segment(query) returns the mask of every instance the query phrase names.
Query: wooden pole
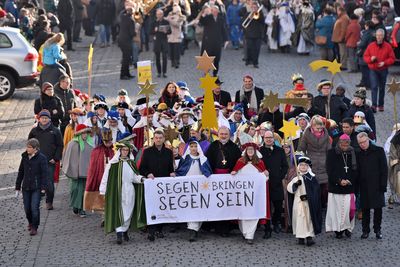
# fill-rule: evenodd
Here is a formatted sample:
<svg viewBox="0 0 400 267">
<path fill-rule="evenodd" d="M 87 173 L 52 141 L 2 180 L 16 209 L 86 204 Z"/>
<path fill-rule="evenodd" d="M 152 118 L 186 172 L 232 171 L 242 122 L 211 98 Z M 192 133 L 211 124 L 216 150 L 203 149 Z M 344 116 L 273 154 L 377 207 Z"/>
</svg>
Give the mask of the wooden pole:
<svg viewBox="0 0 400 267">
<path fill-rule="evenodd" d="M 395 125 L 396 133 L 399 129 L 398 128 L 397 122 L 398 123 L 397 105 L 396 96 L 397 94 L 395 93 L 393 98 L 394 100 L 394 117 Z"/>
<path fill-rule="evenodd" d="M 150 140 L 149 129 L 149 97 L 150 96 L 146 95 L 146 126 L 147 124 L 146 128 L 147 142 L 148 146 L 150 146 L 150 142 L 149 138 Z"/>
<path fill-rule="evenodd" d="M 92 74 L 92 70 L 90 66 L 90 68 L 88 80 L 88 93 L 90 99 L 91 96 L 91 86 Z"/>
</svg>

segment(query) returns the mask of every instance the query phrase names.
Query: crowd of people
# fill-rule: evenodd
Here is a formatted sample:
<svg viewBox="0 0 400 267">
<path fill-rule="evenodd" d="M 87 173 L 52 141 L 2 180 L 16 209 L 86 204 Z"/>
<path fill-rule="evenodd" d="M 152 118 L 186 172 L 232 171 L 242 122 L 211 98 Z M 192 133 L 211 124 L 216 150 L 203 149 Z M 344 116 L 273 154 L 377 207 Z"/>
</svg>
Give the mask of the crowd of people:
<svg viewBox="0 0 400 267">
<path fill-rule="evenodd" d="M 22 191 L 29 233 L 36 236 L 40 221 L 40 198 L 45 193 L 47 210 L 52 210 L 55 186 L 62 172 L 70 180 L 70 206 L 74 214 L 83 218 L 90 211 L 104 213 L 102 225 L 107 233 L 116 232 L 118 245 L 130 239 L 128 233 L 137 215 L 134 211 L 137 200 L 144 197 L 141 185 L 145 179 L 191 175 L 264 173 L 267 177 L 267 216 L 262 219 L 235 223 L 224 221 L 208 223 L 188 222 L 189 241 L 197 241 L 200 228 L 226 237 L 237 225 L 247 243 L 252 244 L 258 223 L 264 225 L 264 238 L 270 238 L 273 233 L 292 232 L 301 244 L 314 245 L 314 236 L 322 232 L 322 216 L 326 213 L 325 230 L 334 233 L 338 239 L 351 236 L 356 218 L 362 220 L 362 238 L 368 238 L 370 231 L 370 210 L 374 209 L 374 232 L 378 240 L 382 238 L 381 223 L 388 178 L 390 183 L 389 207 L 393 207 L 400 192 L 399 173 L 400 141 L 399 124 L 395 126 L 383 149 L 376 145 L 375 111 L 384 111 L 384 91 L 388 67 L 394 63 L 399 23 L 394 21 L 394 12 L 388 1 L 275 1 L 265 1 L 261 4 L 252 1 L 224 3 L 220 1 L 170 1 L 166 3 L 125 1 L 116 6 L 114 1 L 102 0 L 98 1 L 60 0 L 57 7 L 50 1 L 44 1 L 46 7 L 37 9 L 39 3 L 7 0 L 0 14 L 1 25 L 20 27 L 24 35 L 41 54 L 41 70 L 40 97 L 35 101 L 34 110 L 37 122 L 28 135 L 27 150 L 23 153 L 16 183 L 17 196 Z M 293 88 L 286 93 L 286 98 L 304 98 L 308 100 L 307 106 L 284 105 L 282 111 L 278 105 L 272 109 L 263 105 L 264 90 L 256 85 L 256 77 L 246 75 L 240 88 L 233 97 L 223 88 L 223 82 L 218 79 L 213 93 L 219 129 L 204 129 L 201 124 L 203 97 L 192 97 L 186 81 L 167 82 L 158 100 L 147 107 L 145 97 L 132 102 L 126 90 L 120 89 L 114 100 L 99 94 L 90 96 L 72 88 L 73 76 L 63 49 L 66 35 L 66 50 L 73 50 L 72 42 L 80 42 L 79 34 L 83 25 L 86 35 L 95 35 L 95 24 L 100 25 L 100 47 L 104 48 L 116 41 L 122 52 L 120 79 L 131 79 L 130 66 L 137 62 L 139 50 L 148 50 L 152 35 L 158 76 L 166 78 L 168 54 L 173 68 L 179 68 L 179 58 L 192 40 L 204 51 L 214 57 L 217 76 L 222 49 L 230 42 L 235 49 L 243 47 L 245 64 L 257 67 L 261 44 L 265 39 L 270 49 L 287 53 L 294 46 L 299 54 L 308 55 L 317 42 L 323 59 L 338 59 L 344 71 L 348 67 L 353 71 L 363 70 L 363 82 L 350 100 L 346 95 L 346 84 L 335 84 L 325 78 L 317 84 L 318 95 L 314 97 L 304 85 L 304 76 L 294 73 L 291 80 Z M 301 128 L 290 142 L 280 130 L 285 120 L 293 120 Z M 147 226 L 149 241 L 164 237 L 162 224 Z M 390 41 L 383 25 L 394 25 Z M 367 97 L 368 87 L 372 92 L 372 103 Z"/>
</svg>

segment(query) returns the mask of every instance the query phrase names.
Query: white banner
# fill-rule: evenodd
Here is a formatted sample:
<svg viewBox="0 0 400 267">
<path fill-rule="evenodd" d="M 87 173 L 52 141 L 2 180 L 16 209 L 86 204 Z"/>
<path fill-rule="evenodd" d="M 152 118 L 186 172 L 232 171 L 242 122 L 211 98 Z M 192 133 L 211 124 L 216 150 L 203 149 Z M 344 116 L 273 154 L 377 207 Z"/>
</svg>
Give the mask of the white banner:
<svg viewBox="0 0 400 267">
<path fill-rule="evenodd" d="M 259 219 L 266 217 L 266 178 L 264 174 L 243 175 L 215 174 L 207 178 L 202 176 L 167 177 L 151 179 L 145 179 L 145 198 L 147 222 L 149 224 L 189 222 L 201 222 L 206 221 Z"/>
</svg>

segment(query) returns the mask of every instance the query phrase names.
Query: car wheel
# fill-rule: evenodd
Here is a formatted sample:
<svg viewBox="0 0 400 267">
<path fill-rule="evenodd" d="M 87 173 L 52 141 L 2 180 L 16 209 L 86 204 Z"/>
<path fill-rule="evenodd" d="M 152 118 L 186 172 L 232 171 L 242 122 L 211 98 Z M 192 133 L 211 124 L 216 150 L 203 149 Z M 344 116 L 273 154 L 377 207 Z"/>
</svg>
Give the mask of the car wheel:
<svg viewBox="0 0 400 267">
<path fill-rule="evenodd" d="M 5 71 L 0 71 L 0 100 L 4 100 L 10 97 L 11 97 L 15 90 L 15 80 L 14 78 L 9 72 Z"/>
</svg>

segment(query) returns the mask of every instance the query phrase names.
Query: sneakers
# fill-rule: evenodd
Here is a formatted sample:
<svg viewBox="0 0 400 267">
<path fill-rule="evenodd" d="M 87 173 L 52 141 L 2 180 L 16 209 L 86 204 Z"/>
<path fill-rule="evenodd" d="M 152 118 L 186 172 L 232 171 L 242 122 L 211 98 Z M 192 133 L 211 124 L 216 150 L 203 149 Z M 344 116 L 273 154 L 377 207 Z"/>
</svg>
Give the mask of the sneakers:
<svg viewBox="0 0 400 267">
<path fill-rule="evenodd" d="M 79 215 L 81 218 L 85 218 L 86 216 L 86 212 L 84 210 L 80 210 Z"/>
<path fill-rule="evenodd" d="M 380 231 L 379 230 L 376 234 L 376 239 L 382 239 L 383 237 Z"/>
</svg>

